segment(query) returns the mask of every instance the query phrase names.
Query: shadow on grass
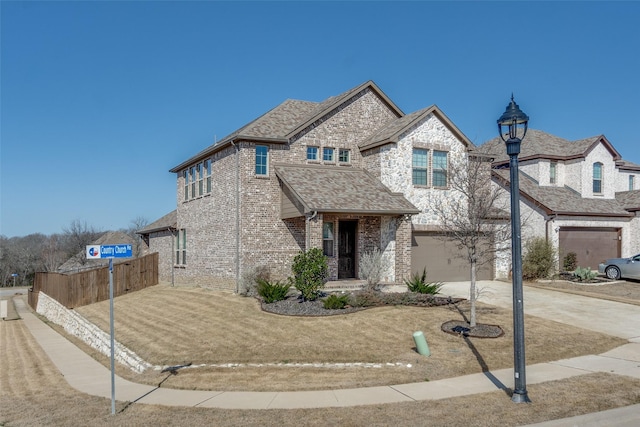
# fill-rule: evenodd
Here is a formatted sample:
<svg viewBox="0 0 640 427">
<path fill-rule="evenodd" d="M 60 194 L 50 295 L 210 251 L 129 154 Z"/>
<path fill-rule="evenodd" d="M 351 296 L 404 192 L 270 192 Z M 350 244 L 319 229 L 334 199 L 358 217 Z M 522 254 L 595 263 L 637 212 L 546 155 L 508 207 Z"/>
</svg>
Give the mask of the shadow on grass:
<svg viewBox="0 0 640 427">
<path fill-rule="evenodd" d="M 484 359 L 476 347 L 470 339 L 470 337 L 463 335 L 461 335 L 467 345 L 480 365 L 483 374 L 499 389 L 505 392 L 506 395 L 510 397 L 512 396 L 513 390 L 505 385 L 496 377 L 491 373 Z M 454 304 L 456 309 L 467 324 L 470 322 L 466 315 L 458 305 Z"/>
</svg>

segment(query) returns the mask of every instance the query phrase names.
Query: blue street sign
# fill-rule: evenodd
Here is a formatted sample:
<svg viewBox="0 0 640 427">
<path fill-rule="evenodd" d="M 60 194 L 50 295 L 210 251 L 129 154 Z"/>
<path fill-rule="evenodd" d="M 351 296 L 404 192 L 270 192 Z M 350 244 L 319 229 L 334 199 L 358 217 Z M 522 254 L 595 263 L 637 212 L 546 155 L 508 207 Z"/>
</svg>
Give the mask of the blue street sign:
<svg viewBox="0 0 640 427">
<path fill-rule="evenodd" d="M 87 245 L 86 251 L 87 259 L 115 258 L 128 258 L 132 257 L 132 244 L 117 244 L 115 245 Z"/>
<path fill-rule="evenodd" d="M 100 250 L 101 258 L 125 258 L 132 257 L 132 245 L 128 244 L 118 244 L 114 245 L 101 245 Z"/>
</svg>

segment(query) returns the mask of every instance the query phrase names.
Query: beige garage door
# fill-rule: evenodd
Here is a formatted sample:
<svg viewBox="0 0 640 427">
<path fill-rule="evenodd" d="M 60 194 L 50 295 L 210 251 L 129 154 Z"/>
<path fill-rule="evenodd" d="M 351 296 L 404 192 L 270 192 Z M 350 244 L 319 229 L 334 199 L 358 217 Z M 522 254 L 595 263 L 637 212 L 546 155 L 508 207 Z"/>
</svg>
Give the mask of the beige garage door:
<svg viewBox="0 0 640 427">
<path fill-rule="evenodd" d="M 589 267 L 596 271 L 599 263 L 606 259 L 620 257 L 621 251 L 620 229 L 616 228 L 593 228 L 571 227 L 560 227 L 559 234 L 559 254 L 560 266 L 562 267 L 564 258 L 568 252 L 575 252 L 577 256 L 577 266 L 582 267 Z"/>
<path fill-rule="evenodd" d="M 441 281 L 445 282 L 458 281 L 470 281 L 470 266 L 467 260 L 456 255 L 461 253 L 454 243 L 445 241 L 437 233 L 414 233 L 412 237 L 412 273 L 421 272 L 425 267 L 427 271 L 427 279 L 430 281 Z M 491 263 L 480 266 L 477 276 L 477 280 L 489 280 L 493 279 L 493 271 Z"/>
</svg>

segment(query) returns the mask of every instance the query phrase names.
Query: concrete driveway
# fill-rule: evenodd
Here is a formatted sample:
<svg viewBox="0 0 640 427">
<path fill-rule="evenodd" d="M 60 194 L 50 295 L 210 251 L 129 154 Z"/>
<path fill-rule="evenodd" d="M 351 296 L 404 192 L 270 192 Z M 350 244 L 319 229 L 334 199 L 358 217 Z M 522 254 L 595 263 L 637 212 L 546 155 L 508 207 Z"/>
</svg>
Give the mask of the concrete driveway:
<svg viewBox="0 0 640 427">
<path fill-rule="evenodd" d="M 626 339 L 632 342 L 640 342 L 640 306 L 604 300 L 596 298 L 567 294 L 561 292 L 524 286 L 524 312 L 528 315 L 532 315 Z M 513 304 L 511 283 L 499 281 L 477 281 L 477 288 L 481 290 L 479 301 L 505 308 L 512 309 Z M 443 284 L 440 295 L 469 298 L 469 282 L 451 282 Z"/>
</svg>

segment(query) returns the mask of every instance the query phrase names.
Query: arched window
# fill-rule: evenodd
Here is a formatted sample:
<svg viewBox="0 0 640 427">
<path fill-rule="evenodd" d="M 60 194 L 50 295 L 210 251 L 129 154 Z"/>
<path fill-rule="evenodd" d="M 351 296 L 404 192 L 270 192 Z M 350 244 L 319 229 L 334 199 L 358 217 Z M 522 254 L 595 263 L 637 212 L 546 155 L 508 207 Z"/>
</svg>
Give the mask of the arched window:
<svg viewBox="0 0 640 427">
<path fill-rule="evenodd" d="M 602 188 L 603 168 L 603 164 L 599 162 L 593 163 L 593 193 L 598 194 L 602 193 Z"/>
</svg>

